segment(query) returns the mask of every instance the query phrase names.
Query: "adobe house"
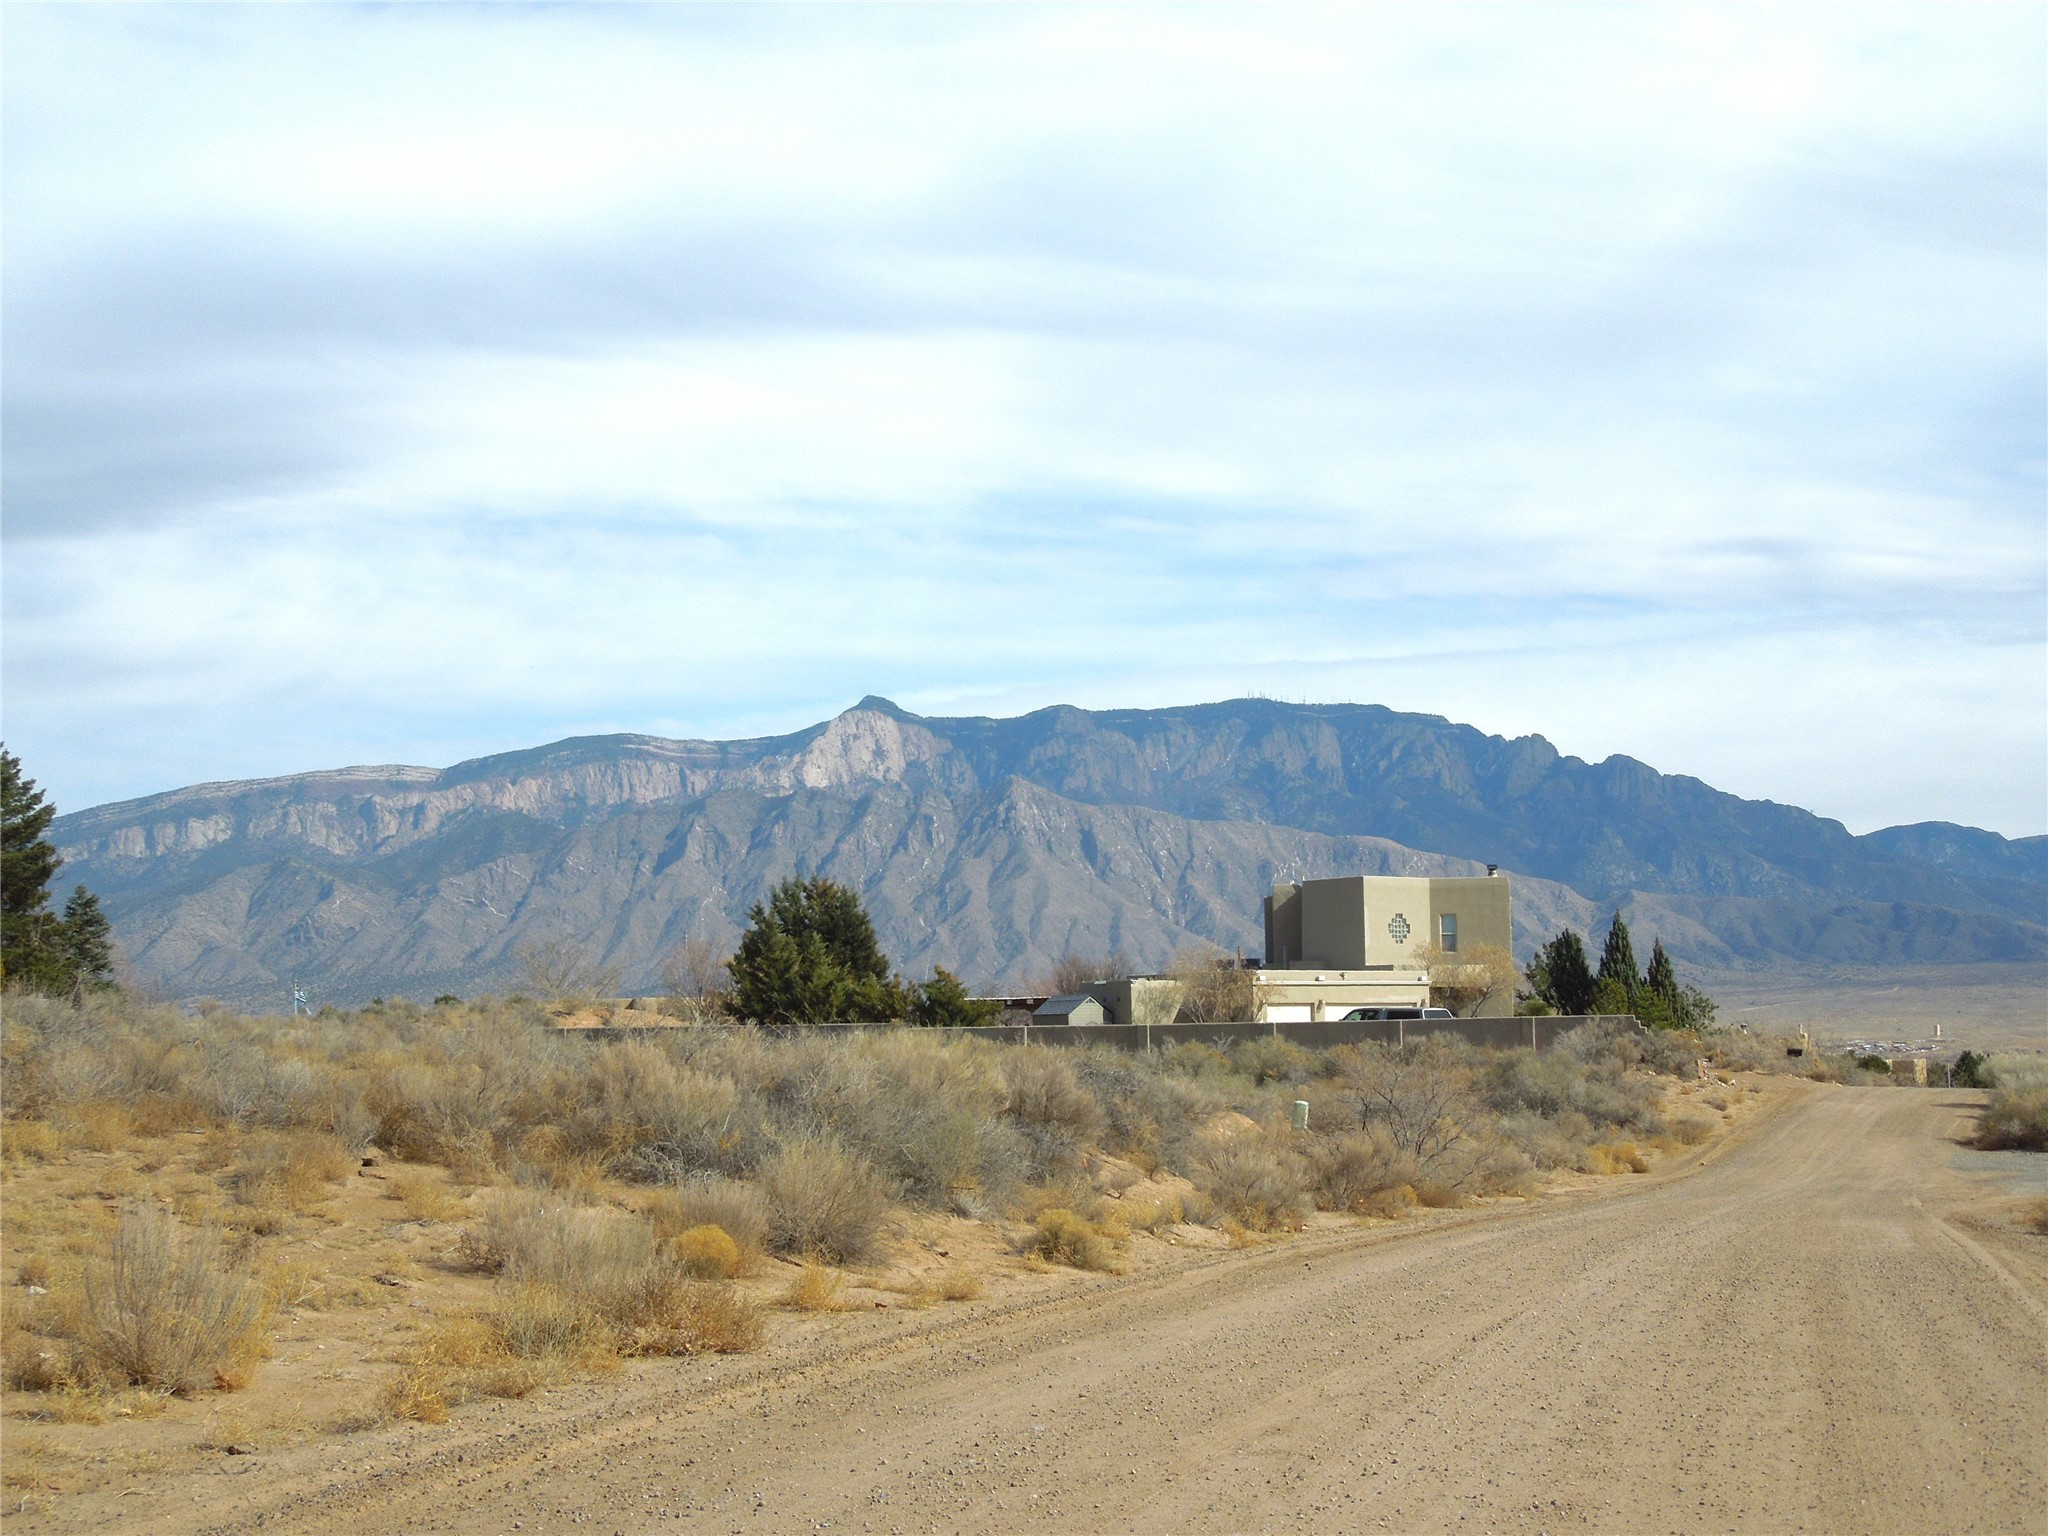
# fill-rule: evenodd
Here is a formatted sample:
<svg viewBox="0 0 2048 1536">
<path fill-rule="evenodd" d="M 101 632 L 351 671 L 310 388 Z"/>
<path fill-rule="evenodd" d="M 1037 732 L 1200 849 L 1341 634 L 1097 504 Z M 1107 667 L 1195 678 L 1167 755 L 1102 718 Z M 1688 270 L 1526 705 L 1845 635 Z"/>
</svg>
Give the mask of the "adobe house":
<svg viewBox="0 0 2048 1536">
<path fill-rule="evenodd" d="M 1512 949 L 1511 881 L 1497 872 L 1477 877 L 1356 876 L 1276 884 L 1264 904 L 1266 952 L 1256 983 L 1265 1005 L 1260 1016 L 1281 1022 L 1339 1017 L 1352 1006 L 1383 1004 L 1406 1005 L 1427 1000 L 1427 983 L 1414 954 L 1431 942 L 1449 956 L 1484 945 Z M 1490 999 L 1482 1011 L 1487 1016 L 1512 1016 L 1513 997 Z"/>
</svg>

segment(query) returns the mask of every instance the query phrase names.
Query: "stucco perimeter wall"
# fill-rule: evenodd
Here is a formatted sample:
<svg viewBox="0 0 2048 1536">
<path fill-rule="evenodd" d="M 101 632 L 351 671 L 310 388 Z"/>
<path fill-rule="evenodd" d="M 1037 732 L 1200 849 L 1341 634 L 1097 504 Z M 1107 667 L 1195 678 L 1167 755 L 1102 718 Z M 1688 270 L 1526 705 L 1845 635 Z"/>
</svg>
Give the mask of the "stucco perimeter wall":
<svg viewBox="0 0 2048 1536">
<path fill-rule="evenodd" d="M 1611 1020 L 1642 1028 L 1632 1016 L 1552 1016 L 1534 1017 L 1258 1024 L 1248 1023 L 1070 1026 L 985 1026 L 942 1031 L 947 1037 L 971 1037 L 1005 1042 L 1073 1046 L 1104 1045 L 1127 1050 L 1157 1049 L 1182 1042 L 1198 1042 L 1222 1047 L 1246 1039 L 1274 1036 L 1313 1050 L 1374 1041 L 1396 1044 L 1444 1033 L 1485 1049 L 1547 1048 L 1562 1035 L 1583 1024 Z M 778 1029 L 774 1033 L 831 1033 L 907 1027 L 893 1024 L 827 1024 Z M 640 1029 L 611 1029 L 587 1032 L 594 1036 L 640 1034 Z"/>
</svg>

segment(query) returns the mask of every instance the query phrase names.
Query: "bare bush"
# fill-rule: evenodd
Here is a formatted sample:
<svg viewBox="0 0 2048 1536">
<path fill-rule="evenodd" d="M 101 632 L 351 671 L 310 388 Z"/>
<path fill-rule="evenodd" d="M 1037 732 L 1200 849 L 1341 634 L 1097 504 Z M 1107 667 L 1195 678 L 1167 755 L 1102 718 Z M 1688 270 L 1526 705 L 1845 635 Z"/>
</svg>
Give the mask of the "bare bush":
<svg viewBox="0 0 2048 1536">
<path fill-rule="evenodd" d="M 583 944 L 564 937 L 524 943 L 513 951 L 529 984 L 542 999 L 554 1002 L 595 999 L 615 995 L 619 984 L 619 969 L 595 960 Z"/>
<path fill-rule="evenodd" d="M 1342 1082 L 1356 1098 L 1361 1124 L 1382 1126 L 1398 1148 L 1413 1158 L 1424 1172 L 1466 1139 L 1480 1107 L 1472 1090 L 1468 1052 L 1442 1036 L 1431 1036 L 1422 1042 L 1399 1045 L 1373 1043 L 1332 1052 Z"/>
<path fill-rule="evenodd" d="M 85 1263 L 74 1336 L 82 1374 L 184 1394 L 208 1385 L 231 1384 L 260 1354 L 267 1323 L 267 1305 L 261 1288 L 226 1264 L 217 1232 L 210 1229 L 182 1230 L 171 1212 L 139 1205 L 122 1212 L 106 1249 Z"/>
<path fill-rule="evenodd" d="M 1491 1003 L 1511 1004 L 1524 977 L 1509 951 L 1500 945 L 1479 944 L 1453 952 L 1432 941 L 1417 947 L 1409 962 L 1427 973 L 1431 1003 L 1465 1017 L 1472 1016 Z"/>
<path fill-rule="evenodd" d="M 1194 1023 L 1247 1021 L 1252 1018 L 1255 1006 L 1253 972 L 1242 968 L 1242 956 L 1228 956 L 1219 950 L 1205 946 L 1178 951 L 1166 973 L 1182 985 L 1180 1018 Z"/>
<path fill-rule="evenodd" d="M 1376 1126 L 1349 1132 L 1323 1142 L 1314 1153 L 1316 1191 L 1327 1208 L 1376 1215 L 1376 1199 L 1390 1191 L 1406 1188 L 1412 1190 L 1422 1179 L 1421 1167 L 1414 1155 L 1400 1146 L 1387 1126 Z"/>
<path fill-rule="evenodd" d="M 1062 956 L 1038 983 L 1035 989 L 1045 991 L 1048 995 L 1063 996 L 1081 993 L 1093 984 L 1126 979 L 1132 975 L 1131 961 L 1121 950 L 1106 955 L 1094 956 L 1070 952 Z"/>
<path fill-rule="evenodd" d="M 1254 1231 L 1299 1228 L 1313 1209 L 1311 1171 L 1301 1156 L 1277 1138 L 1247 1134 L 1207 1148 L 1196 1161 L 1190 1173 L 1197 1186 L 1213 1200 L 1221 1213 Z"/>
<path fill-rule="evenodd" d="M 793 1141 L 773 1157 L 762 1170 L 761 1181 L 772 1212 L 768 1239 L 774 1252 L 797 1256 L 815 1256 L 835 1262 L 857 1262 L 873 1254 L 891 1205 L 886 1188 L 870 1166 L 851 1155 L 841 1144 L 820 1136 Z"/>
<path fill-rule="evenodd" d="M 704 1023 L 727 1017 L 731 980 L 728 957 L 721 954 L 705 938 L 693 937 L 686 940 L 661 963 L 660 974 L 667 1012 L 694 1023 Z"/>
</svg>

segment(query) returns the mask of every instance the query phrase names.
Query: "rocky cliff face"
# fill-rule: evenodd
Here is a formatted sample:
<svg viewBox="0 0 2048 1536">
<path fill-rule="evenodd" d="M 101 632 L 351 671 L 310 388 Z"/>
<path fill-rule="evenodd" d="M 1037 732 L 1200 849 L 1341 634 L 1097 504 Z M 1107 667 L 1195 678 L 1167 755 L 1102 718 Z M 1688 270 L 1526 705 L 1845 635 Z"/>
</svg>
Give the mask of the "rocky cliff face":
<svg viewBox="0 0 2048 1536">
<path fill-rule="evenodd" d="M 1526 942 L 1617 903 L 1694 963 L 1769 967 L 1812 962 L 2048 957 L 2047 894 L 2030 848 L 1970 828 L 1858 839 L 1803 810 L 1742 800 L 1621 758 L 1590 766 L 1533 737 L 1510 742 L 1436 719 L 1356 706 L 1303 707 L 1251 701 L 1167 711 L 1048 710 L 1013 720 L 918 719 L 872 699 L 836 719 L 787 737 L 720 743 L 624 736 L 573 740 L 436 770 L 388 766 L 198 787 L 63 817 L 54 826 L 67 871 L 102 893 L 129 956 L 171 990 L 262 1002 L 292 975 L 334 1000 L 514 985 L 521 942 L 567 935 L 622 969 L 630 986 L 652 987 L 661 957 L 691 934 L 730 943 L 752 903 L 788 873 L 821 872 L 862 889 L 892 954 L 914 974 L 940 962 L 983 984 L 1021 985 L 1063 953 L 1120 950 L 1150 966 L 1196 940 L 1256 951 L 1260 898 L 1273 880 L 1343 873 L 1475 872 L 1488 860 L 1517 872 L 1518 925 Z"/>
</svg>

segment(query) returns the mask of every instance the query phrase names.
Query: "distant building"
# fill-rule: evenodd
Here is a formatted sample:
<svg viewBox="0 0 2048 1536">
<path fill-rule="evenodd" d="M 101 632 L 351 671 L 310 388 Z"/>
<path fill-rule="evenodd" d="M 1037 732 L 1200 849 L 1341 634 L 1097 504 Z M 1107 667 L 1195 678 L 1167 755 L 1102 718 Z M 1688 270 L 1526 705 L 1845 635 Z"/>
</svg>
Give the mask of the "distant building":
<svg viewBox="0 0 2048 1536">
<path fill-rule="evenodd" d="M 1366 971 L 1263 970 L 1254 974 L 1254 1021 L 1261 1023 L 1303 1023 L 1341 1020 L 1353 1008 L 1421 1008 L 1427 1004 L 1429 990 L 1427 974 L 1418 969 L 1395 969 L 1390 967 Z"/>
<path fill-rule="evenodd" d="M 1507 876 L 1496 873 L 1480 877 L 1355 876 L 1276 885 L 1265 903 L 1265 967 L 1256 978 L 1262 1020 L 1284 1022 L 1340 1017 L 1353 1006 L 1416 1005 L 1427 1000 L 1427 978 L 1414 955 L 1428 944 L 1451 956 L 1483 946 L 1512 947 L 1511 883 Z M 1512 1015 L 1515 1001 L 1509 996 L 1491 999 L 1482 1011 L 1495 1017 Z"/>
<path fill-rule="evenodd" d="M 1031 1023 L 1035 1025 L 1099 1025 L 1105 1023 L 1105 1012 L 1101 1003 L 1086 993 L 1050 998 L 1036 1008 L 1031 1015 Z"/>
</svg>

